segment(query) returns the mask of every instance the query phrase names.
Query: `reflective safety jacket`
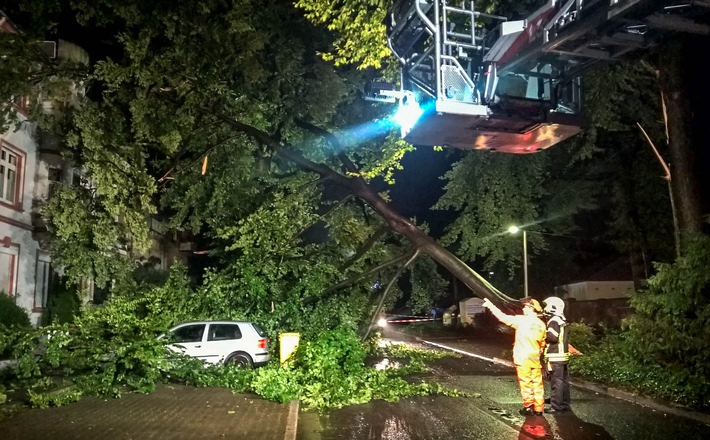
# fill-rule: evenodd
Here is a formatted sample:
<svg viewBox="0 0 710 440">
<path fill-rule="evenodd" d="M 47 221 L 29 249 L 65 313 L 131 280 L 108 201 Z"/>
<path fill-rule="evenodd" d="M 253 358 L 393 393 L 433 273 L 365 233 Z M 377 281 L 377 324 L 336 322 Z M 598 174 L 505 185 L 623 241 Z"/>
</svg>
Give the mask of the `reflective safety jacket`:
<svg viewBox="0 0 710 440">
<path fill-rule="evenodd" d="M 546 341 L 545 356 L 545 360 L 549 362 L 567 362 L 570 356 L 569 351 L 569 334 L 566 321 L 561 316 L 552 316 L 547 323 Z"/>
<path fill-rule="evenodd" d="M 515 339 L 513 351 L 513 362 L 517 365 L 524 365 L 529 362 L 535 363 L 539 365 L 540 359 L 545 343 L 545 334 L 546 328 L 544 322 L 534 315 L 511 315 L 499 314 L 498 317 L 503 323 L 515 329 Z"/>
</svg>

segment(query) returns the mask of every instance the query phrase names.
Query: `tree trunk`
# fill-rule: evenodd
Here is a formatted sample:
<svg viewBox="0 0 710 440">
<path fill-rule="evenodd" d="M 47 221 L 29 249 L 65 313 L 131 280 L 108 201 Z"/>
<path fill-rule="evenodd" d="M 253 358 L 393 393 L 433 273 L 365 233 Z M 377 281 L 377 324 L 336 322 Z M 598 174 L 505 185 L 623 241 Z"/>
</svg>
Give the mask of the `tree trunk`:
<svg viewBox="0 0 710 440">
<path fill-rule="evenodd" d="M 338 173 L 324 165 L 315 163 L 297 153 L 285 148 L 278 148 L 278 154 L 295 163 L 302 169 L 318 173 L 337 184 L 347 188 L 350 192 L 370 205 L 386 222 L 392 231 L 405 237 L 416 249 L 429 255 L 432 259 L 445 268 L 454 276 L 463 283 L 477 296 L 488 299 L 508 309 L 520 301 L 505 295 L 448 250 L 429 236 L 410 221 L 397 212 L 368 185 L 361 177 L 347 177 Z"/>
<path fill-rule="evenodd" d="M 672 189 L 678 217 L 678 224 L 681 234 L 681 247 L 684 248 L 685 239 L 689 233 L 699 232 L 702 228 L 702 207 L 700 187 L 696 168 L 696 155 L 693 147 L 692 126 L 692 114 L 688 89 L 687 69 L 689 63 L 685 60 L 694 59 L 686 57 L 687 47 L 680 41 L 676 40 L 668 43 L 660 50 L 659 69 L 659 83 L 664 99 L 664 104 L 667 121 L 667 129 L 671 167 L 671 177 Z"/>
</svg>

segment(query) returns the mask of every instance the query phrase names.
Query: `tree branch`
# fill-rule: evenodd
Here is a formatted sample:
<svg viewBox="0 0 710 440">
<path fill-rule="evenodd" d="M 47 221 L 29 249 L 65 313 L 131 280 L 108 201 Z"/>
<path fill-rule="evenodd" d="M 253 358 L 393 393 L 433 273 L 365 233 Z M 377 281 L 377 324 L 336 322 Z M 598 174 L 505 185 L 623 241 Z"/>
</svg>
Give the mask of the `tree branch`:
<svg viewBox="0 0 710 440">
<path fill-rule="evenodd" d="M 352 194 L 347 196 L 339 201 L 330 209 L 321 215 L 318 216 L 319 221 L 320 220 L 326 217 L 336 210 L 339 207 L 349 200 L 353 198 Z M 289 240 L 290 241 L 294 240 L 297 237 L 301 235 L 316 223 L 311 223 L 307 225 L 291 237 Z"/>
<path fill-rule="evenodd" d="M 352 174 L 359 174 L 360 171 L 347 155 L 342 151 L 342 147 L 337 137 L 330 132 L 303 120 L 299 119 L 296 119 L 296 124 L 301 127 L 325 138 L 333 147 L 338 152 L 337 156 L 341 161 L 346 171 Z"/>
<path fill-rule="evenodd" d="M 346 286 L 353 284 L 361 279 L 378 272 L 394 264 L 396 264 L 406 259 L 411 255 L 412 251 L 407 254 L 401 255 L 392 259 L 373 268 L 364 272 L 362 272 L 339 283 L 328 288 L 323 291 L 323 295 L 339 289 Z"/>
<path fill-rule="evenodd" d="M 175 170 L 176 166 L 177 165 L 173 165 L 163 176 L 158 179 L 158 182 L 161 183 L 165 180 L 172 178 L 170 175 L 174 169 L 176 174 L 188 169 L 197 164 L 202 160 L 202 157 L 207 155 L 213 151 L 217 148 L 234 139 L 238 136 L 234 135 L 228 137 L 225 139 L 212 145 L 202 152 L 199 157 L 184 167 L 178 170 Z"/>
<path fill-rule="evenodd" d="M 244 133 L 258 141 L 273 148 L 278 155 L 290 161 L 303 170 L 313 172 L 345 188 L 371 206 L 373 210 L 379 214 L 393 231 L 404 236 L 419 251 L 425 252 L 435 261 L 451 272 L 454 276 L 463 282 L 475 295 L 486 298 L 494 302 L 510 305 L 519 305 L 519 300 L 509 297 L 498 290 L 462 261 L 430 237 L 410 221 L 397 212 L 359 176 L 345 176 L 322 164 L 315 163 L 299 153 L 276 141 L 263 131 L 235 120 L 224 114 L 220 114 L 216 116 L 235 129 Z M 348 158 L 344 156 L 346 167 L 352 166 Z"/>
<path fill-rule="evenodd" d="M 376 321 L 381 311 L 384 301 L 389 290 L 397 279 L 401 276 L 404 271 L 419 255 L 419 250 L 415 250 L 409 254 L 410 257 L 405 264 L 400 267 L 396 274 L 392 277 L 386 288 L 383 291 L 378 304 L 373 314 L 369 325 L 365 333 L 362 338 L 362 341 L 366 340 L 375 324 Z"/>
<path fill-rule="evenodd" d="M 362 246 L 358 250 L 353 256 L 342 264 L 339 268 L 340 271 L 343 272 L 350 267 L 364 255 L 368 251 L 373 247 L 373 245 L 389 231 L 389 228 L 385 226 L 382 226 L 374 232 Z"/>
</svg>

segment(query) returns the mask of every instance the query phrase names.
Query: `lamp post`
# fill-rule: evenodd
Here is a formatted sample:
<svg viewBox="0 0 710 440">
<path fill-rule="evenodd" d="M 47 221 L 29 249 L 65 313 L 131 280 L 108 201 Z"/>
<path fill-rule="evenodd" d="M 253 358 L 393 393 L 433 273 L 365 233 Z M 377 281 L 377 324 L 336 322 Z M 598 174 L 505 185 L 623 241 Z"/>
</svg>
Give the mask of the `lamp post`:
<svg viewBox="0 0 710 440">
<path fill-rule="evenodd" d="M 524 297 L 528 297 L 528 276 L 527 249 L 526 230 L 522 228 L 523 236 L 523 249 L 524 283 Z M 521 229 L 514 225 L 508 228 L 508 232 L 512 234 L 516 234 Z"/>
</svg>

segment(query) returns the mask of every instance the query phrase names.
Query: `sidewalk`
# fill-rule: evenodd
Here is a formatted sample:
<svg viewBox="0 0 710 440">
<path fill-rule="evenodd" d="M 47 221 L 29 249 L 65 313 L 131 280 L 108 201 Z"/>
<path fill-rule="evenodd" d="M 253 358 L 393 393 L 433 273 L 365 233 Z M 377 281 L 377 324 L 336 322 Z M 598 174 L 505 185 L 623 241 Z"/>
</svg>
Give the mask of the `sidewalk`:
<svg viewBox="0 0 710 440">
<path fill-rule="evenodd" d="M 295 440 L 299 408 L 297 402 L 284 405 L 265 400 L 253 395 L 233 394 L 229 389 L 211 388 L 197 388 L 178 385 L 163 385 L 152 394 L 127 394 L 119 399 L 84 398 L 73 404 L 57 408 L 24 410 L 0 421 L 0 432 L 3 440 L 44 440 L 48 439 L 105 440 L 175 440 L 232 439 Z"/>
<path fill-rule="evenodd" d="M 571 385 L 586 390 L 620 399 L 651 408 L 657 411 L 688 418 L 710 426 L 710 414 L 707 414 L 689 410 L 683 407 L 670 405 L 635 393 L 573 377 L 569 379 Z M 498 344 L 481 341 L 475 341 L 459 338 L 419 338 L 421 343 L 453 351 L 465 355 L 514 368 L 513 362 L 505 358 L 506 354 L 510 357 L 512 351 L 512 338 L 510 345 L 501 345 L 500 340 Z"/>
</svg>

